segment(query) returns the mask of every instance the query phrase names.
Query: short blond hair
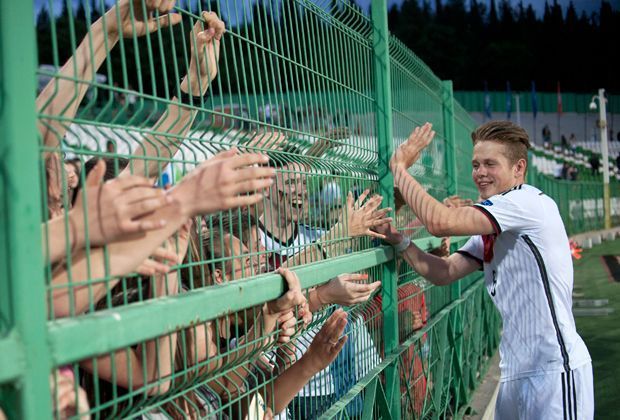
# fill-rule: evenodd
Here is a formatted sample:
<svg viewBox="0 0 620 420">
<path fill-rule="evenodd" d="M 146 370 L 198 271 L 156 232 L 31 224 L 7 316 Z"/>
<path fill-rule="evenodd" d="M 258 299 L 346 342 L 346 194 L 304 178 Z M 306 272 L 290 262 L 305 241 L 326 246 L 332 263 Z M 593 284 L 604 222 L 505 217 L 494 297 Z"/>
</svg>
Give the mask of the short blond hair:
<svg viewBox="0 0 620 420">
<path fill-rule="evenodd" d="M 526 131 L 521 127 L 509 121 L 498 120 L 496 121 L 490 121 L 481 125 L 471 133 L 471 137 L 474 145 L 481 141 L 494 141 L 499 143 L 505 145 L 505 155 L 512 164 L 516 164 L 520 159 L 524 159 L 527 163 L 528 151 L 531 147 L 529 137 Z"/>
</svg>

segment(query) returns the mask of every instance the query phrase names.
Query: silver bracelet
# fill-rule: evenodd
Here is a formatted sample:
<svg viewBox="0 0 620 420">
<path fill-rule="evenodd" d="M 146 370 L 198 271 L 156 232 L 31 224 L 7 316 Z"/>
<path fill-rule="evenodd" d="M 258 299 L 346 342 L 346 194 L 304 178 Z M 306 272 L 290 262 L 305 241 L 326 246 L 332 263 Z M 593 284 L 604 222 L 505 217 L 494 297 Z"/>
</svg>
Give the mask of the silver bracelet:
<svg viewBox="0 0 620 420">
<path fill-rule="evenodd" d="M 411 244 L 411 240 L 408 236 L 404 236 L 402 240 L 397 244 L 393 246 L 395 250 L 397 253 L 401 253 L 405 251 L 410 245 Z"/>
</svg>

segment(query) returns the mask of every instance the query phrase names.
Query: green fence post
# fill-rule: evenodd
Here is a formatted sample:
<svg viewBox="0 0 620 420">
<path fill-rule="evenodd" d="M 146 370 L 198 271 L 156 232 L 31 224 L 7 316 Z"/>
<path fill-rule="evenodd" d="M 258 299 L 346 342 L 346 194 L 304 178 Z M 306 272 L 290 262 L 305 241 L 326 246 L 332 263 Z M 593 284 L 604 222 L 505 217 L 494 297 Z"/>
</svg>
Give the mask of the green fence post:
<svg viewBox="0 0 620 420">
<path fill-rule="evenodd" d="M 449 196 L 457 193 L 458 189 L 456 158 L 456 140 L 454 114 L 454 106 L 453 85 L 452 81 L 442 81 L 442 115 L 444 128 L 445 146 L 444 153 L 446 172 L 446 191 Z"/>
<path fill-rule="evenodd" d="M 444 162 L 446 170 L 446 192 L 448 196 L 455 195 L 458 191 L 456 157 L 456 140 L 454 114 L 454 105 L 453 86 L 452 81 L 442 81 L 442 115 L 444 130 L 445 147 L 444 148 Z M 452 299 L 456 299 L 460 297 L 461 293 L 461 282 L 456 282 L 451 287 L 451 295 Z"/>
<path fill-rule="evenodd" d="M 456 194 L 458 190 L 457 179 L 456 154 L 456 142 L 454 114 L 454 105 L 453 86 L 452 81 L 442 81 L 442 115 L 444 130 L 445 147 L 444 148 L 444 162 L 446 170 L 446 192 L 448 196 Z M 453 391 L 456 397 L 455 403 L 457 407 L 467 398 L 463 375 L 463 325 L 462 306 L 458 306 L 451 314 L 448 327 L 449 342 L 454 345 L 454 356 L 453 363 L 456 374 L 455 379 L 452 384 Z M 455 300 L 460 298 L 462 293 L 462 281 L 451 284 L 451 299 Z"/>
<path fill-rule="evenodd" d="M 394 207 L 393 188 L 394 184 L 393 177 L 389 168 L 389 160 L 393 152 L 392 125 L 392 107 L 389 46 L 389 35 L 387 23 L 387 6 L 385 0 L 372 0 L 373 39 L 376 112 L 376 132 L 378 144 L 378 172 L 380 183 L 380 193 L 384 198 L 384 206 Z M 393 352 L 398 346 L 398 296 L 397 275 L 394 260 L 382 265 L 382 306 L 384 325 L 384 347 L 386 356 Z M 392 412 L 392 419 L 400 419 L 400 381 L 397 360 L 385 369 L 385 373 L 387 399 Z"/>
<path fill-rule="evenodd" d="M 41 419 L 50 418 L 52 409 L 49 386 L 49 376 L 51 369 L 50 351 L 47 345 L 45 290 L 41 244 L 41 214 L 39 164 L 39 150 L 37 138 L 34 98 L 36 90 L 36 42 L 32 24 L 34 17 L 32 1 L 1 1 L 0 6 L 0 111 L 0 144 L 2 184 L 2 194 L 0 240 L 2 244 L 0 248 L 0 293 L 3 297 L 1 312 L 17 336 L 15 352 L 19 351 L 24 362 L 24 370 L 16 381 L 4 389 L 4 396 L 13 402 L 7 408 L 9 417 L 24 419 Z"/>
</svg>

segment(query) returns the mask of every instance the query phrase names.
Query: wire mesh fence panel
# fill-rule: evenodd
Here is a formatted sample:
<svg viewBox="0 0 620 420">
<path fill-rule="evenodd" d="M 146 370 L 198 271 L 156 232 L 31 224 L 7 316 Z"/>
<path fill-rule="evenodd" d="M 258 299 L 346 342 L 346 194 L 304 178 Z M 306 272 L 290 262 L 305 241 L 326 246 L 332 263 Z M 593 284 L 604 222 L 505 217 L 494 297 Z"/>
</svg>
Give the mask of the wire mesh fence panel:
<svg viewBox="0 0 620 420">
<path fill-rule="evenodd" d="M 386 32 L 385 11 L 369 15 L 351 1 L 176 1 L 132 0 L 72 2 L 2 2 L 0 35 L 5 41 L 9 29 L 24 36 L 24 47 L 37 52 L 37 60 L 14 62 L 20 51 L 13 45 L 2 53 L 0 67 L 12 109 L 0 108 L 8 149 L 0 190 L 6 222 L 0 230 L 4 246 L 0 301 L 0 403 L 8 416 L 20 418 L 263 418 L 269 413 L 285 418 L 417 418 L 458 416 L 467 404 L 497 343 L 499 322 L 477 274 L 451 287 L 433 287 L 377 238 L 370 227 L 390 221 L 425 250 L 444 256 L 463 242 L 463 238 L 433 238 L 394 188 L 385 153 L 406 141 L 413 127 L 431 121 L 437 137 L 410 171 L 431 195 L 449 206 L 467 205 L 478 198 L 469 174 L 473 121 L 454 99 L 450 82 L 441 81 L 415 54 Z M 572 231 L 596 228 L 602 211 L 599 192 L 582 184 L 561 188 L 549 184 Z M 24 91 L 36 89 L 35 113 L 24 98 Z M 36 77 L 37 83 L 23 81 L 16 69 Z M 36 248 L 21 246 L 26 231 Z M 24 18 L 34 21 L 34 29 L 23 27 Z"/>
</svg>

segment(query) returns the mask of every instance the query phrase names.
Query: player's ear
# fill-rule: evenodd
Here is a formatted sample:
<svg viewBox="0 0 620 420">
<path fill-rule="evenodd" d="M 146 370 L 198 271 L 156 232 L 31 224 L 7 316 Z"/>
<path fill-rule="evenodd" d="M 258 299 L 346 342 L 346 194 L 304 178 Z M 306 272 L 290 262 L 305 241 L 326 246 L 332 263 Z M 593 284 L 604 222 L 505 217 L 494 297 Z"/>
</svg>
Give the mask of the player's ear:
<svg viewBox="0 0 620 420">
<path fill-rule="evenodd" d="M 527 163 L 525 159 L 519 159 L 513 168 L 515 178 L 524 177 L 525 177 L 526 167 L 527 169 Z"/>
</svg>

